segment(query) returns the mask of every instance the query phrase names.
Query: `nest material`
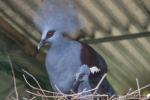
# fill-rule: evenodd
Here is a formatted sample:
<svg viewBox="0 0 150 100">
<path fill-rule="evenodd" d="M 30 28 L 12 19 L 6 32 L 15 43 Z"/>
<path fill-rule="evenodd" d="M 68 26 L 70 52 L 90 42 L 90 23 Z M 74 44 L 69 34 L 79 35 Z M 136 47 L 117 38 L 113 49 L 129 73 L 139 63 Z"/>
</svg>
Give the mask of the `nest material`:
<svg viewBox="0 0 150 100">
<path fill-rule="evenodd" d="M 134 100 L 132 99 L 137 100 L 145 100 L 150 99 L 150 96 L 148 96 L 149 94 L 146 96 L 142 96 L 141 94 L 141 90 L 145 89 L 149 87 L 150 87 L 150 84 L 147 85 L 140 88 L 139 85 L 138 79 L 136 79 L 137 86 L 137 90 L 133 91 L 130 91 L 130 90 L 123 96 L 115 96 L 109 97 L 108 95 L 102 94 L 104 95 L 98 94 L 97 95 L 97 90 L 103 80 L 106 76 L 106 74 L 104 74 L 104 75 L 98 84 L 94 89 L 88 90 L 83 90 L 82 92 L 78 93 L 71 92 L 73 93 L 71 94 L 65 94 L 58 89 L 59 92 L 54 92 L 42 89 L 42 88 L 37 80 L 33 75 L 28 72 L 24 70 L 22 71 L 26 72 L 24 73 L 30 76 L 35 82 L 37 84 L 38 88 L 30 84 L 26 78 L 26 77 L 23 73 L 23 77 L 25 81 L 30 88 L 32 88 L 33 91 L 26 90 L 25 92 L 32 95 L 33 97 L 29 99 L 28 99 L 24 97 L 21 97 L 25 100 L 32 100 L 40 97 L 41 99 L 42 100 L 48 100 L 52 99 L 57 100 L 69 100 L 67 99 L 76 100 L 90 100 L 94 98 L 96 98 L 98 100 L 128 100 L 126 99 Z M 14 83 L 14 85 L 15 97 L 11 97 L 10 100 L 19 100 L 19 98 L 16 86 L 16 82 L 15 75 L 12 64 L 11 60 L 8 55 L 8 60 L 10 64 L 11 70 L 12 68 L 12 72 Z M 88 92 L 92 92 L 94 94 L 84 95 L 83 94 Z"/>
</svg>

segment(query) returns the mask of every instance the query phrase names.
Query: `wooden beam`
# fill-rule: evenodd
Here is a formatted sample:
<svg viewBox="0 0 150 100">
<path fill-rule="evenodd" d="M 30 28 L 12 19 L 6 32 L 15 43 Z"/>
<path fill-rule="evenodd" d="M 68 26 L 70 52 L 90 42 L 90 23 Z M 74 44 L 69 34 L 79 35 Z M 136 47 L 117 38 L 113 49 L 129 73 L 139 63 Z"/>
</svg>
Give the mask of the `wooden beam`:
<svg viewBox="0 0 150 100">
<path fill-rule="evenodd" d="M 83 42 L 85 42 L 91 44 L 102 43 L 107 42 L 111 42 L 124 40 L 133 39 L 139 38 L 148 37 L 150 36 L 150 32 L 140 32 L 142 33 L 129 34 L 117 36 L 111 36 L 102 38 L 94 39 L 83 40 Z"/>
</svg>

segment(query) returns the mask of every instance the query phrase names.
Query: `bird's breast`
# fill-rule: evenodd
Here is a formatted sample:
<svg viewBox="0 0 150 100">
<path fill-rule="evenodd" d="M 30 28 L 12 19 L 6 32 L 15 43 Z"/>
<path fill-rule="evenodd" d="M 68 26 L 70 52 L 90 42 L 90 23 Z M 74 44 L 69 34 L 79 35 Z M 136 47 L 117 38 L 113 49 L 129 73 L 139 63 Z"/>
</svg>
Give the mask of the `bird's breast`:
<svg viewBox="0 0 150 100">
<path fill-rule="evenodd" d="M 61 91 L 65 92 L 69 91 L 72 87 L 73 83 L 75 79 L 75 75 L 76 73 L 79 69 L 81 65 L 80 55 L 80 51 L 81 47 L 79 44 L 71 44 L 73 45 L 69 45 L 63 48 L 63 47 L 59 49 L 56 48 L 56 49 L 49 50 L 46 58 L 46 66 L 53 89 L 57 90 L 56 87 L 60 89 Z"/>
</svg>

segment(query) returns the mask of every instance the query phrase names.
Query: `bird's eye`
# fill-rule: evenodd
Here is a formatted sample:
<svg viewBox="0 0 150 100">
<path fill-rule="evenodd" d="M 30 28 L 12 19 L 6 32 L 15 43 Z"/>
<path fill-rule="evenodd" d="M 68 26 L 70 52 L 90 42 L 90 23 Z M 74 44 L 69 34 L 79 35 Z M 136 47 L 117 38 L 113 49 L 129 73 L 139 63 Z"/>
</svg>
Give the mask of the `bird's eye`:
<svg viewBox="0 0 150 100">
<path fill-rule="evenodd" d="M 48 38 L 52 36 L 53 36 L 53 35 L 55 31 L 51 30 L 53 31 L 48 31 L 47 36 Z"/>
</svg>

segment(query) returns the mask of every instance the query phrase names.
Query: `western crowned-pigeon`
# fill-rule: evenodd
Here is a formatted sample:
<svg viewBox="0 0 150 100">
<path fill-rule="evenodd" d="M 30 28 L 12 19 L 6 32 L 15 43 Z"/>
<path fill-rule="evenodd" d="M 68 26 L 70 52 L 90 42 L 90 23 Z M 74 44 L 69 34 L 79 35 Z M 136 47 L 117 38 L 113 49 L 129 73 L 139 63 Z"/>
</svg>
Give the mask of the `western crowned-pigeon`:
<svg viewBox="0 0 150 100">
<path fill-rule="evenodd" d="M 81 97 L 84 96 L 93 94 L 92 93 L 91 91 L 87 91 L 92 89 L 89 82 L 90 70 L 90 69 L 87 65 L 83 65 L 79 68 L 81 69 L 77 72 L 76 77 L 76 79 L 73 85 L 73 91 L 79 93 L 80 93 Z M 92 98 L 92 96 L 88 96 L 90 97 L 86 97 L 86 99 L 78 97 L 81 98 L 78 100 L 91 100 Z"/>
<path fill-rule="evenodd" d="M 65 38 L 64 34 L 60 31 L 54 30 L 50 30 L 47 32 L 42 34 L 40 44 L 39 42 L 38 49 L 39 49 L 46 43 L 48 43 L 50 46 L 49 50 L 48 50 L 45 62 L 46 68 L 48 73 L 52 88 L 56 91 L 58 92 L 57 89 L 58 87 L 63 93 L 70 93 L 70 91 L 73 87 L 76 80 L 76 74 L 80 71 L 82 66 L 84 65 L 88 66 L 91 69 L 90 74 L 88 78 L 89 83 L 86 83 L 91 85 L 90 86 L 90 88 L 95 88 L 101 79 L 105 72 L 106 74 L 107 72 L 107 65 L 104 59 L 93 49 L 88 45 L 84 43 L 74 40 L 67 38 Z M 115 93 L 112 87 L 107 80 L 108 79 L 104 79 L 99 88 L 98 93 L 102 94 L 106 94 L 110 96 L 114 95 Z M 89 88 L 89 86 L 87 85 L 88 87 L 86 88 Z"/>
<path fill-rule="evenodd" d="M 81 92 L 85 89 L 90 90 L 91 88 L 91 87 L 89 83 L 89 82 L 90 68 L 86 65 L 82 65 L 79 70 L 76 74 L 76 79 L 73 85 L 73 91 L 76 92 Z"/>
</svg>

